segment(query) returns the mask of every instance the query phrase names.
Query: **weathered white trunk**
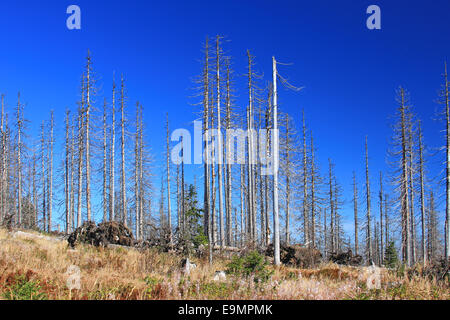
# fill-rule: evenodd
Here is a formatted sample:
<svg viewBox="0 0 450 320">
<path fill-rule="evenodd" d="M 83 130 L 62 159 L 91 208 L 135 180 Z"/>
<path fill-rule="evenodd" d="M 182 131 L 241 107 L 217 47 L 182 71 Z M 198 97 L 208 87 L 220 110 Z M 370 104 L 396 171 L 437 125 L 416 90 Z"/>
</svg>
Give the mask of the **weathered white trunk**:
<svg viewBox="0 0 450 320">
<path fill-rule="evenodd" d="M 359 231 L 358 220 L 358 200 L 357 189 L 356 176 L 354 171 L 353 174 L 353 189 L 354 193 L 353 195 L 354 215 L 354 231 L 355 251 L 355 255 L 359 254 L 358 253 L 358 246 L 359 242 L 358 235 Z"/>
<path fill-rule="evenodd" d="M 369 263 L 371 263 L 372 257 L 373 259 L 371 240 L 372 242 L 371 231 L 371 205 L 370 188 L 369 173 L 368 154 L 367 137 L 366 135 L 365 142 L 365 152 L 366 158 L 365 156 L 366 172 L 366 206 L 367 204 L 366 211 L 367 209 L 366 218 L 366 251 L 368 262 Z"/>
<path fill-rule="evenodd" d="M 127 226 L 127 203 L 126 184 L 125 161 L 125 120 L 124 107 L 125 109 L 124 102 L 124 80 L 122 74 L 121 81 L 121 138 L 121 184 L 122 206 L 122 221 L 125 226 Z"/>
<path fill-rule="evenodd" d="M 445 256 L 448 260 L 450 257 L 450 124 L 449 87 L 447 72 L 447 65 L 445 62 L 445 70 L 444 77 L 445 81 L 444 88 L 444 94 L 446 113 L 446 207 L 445 230 Z"/>
<path fill-rule="evenodd" d="M 67 109 L 66 113 L 65 126 L 66 126 L 65 131 L 66 129 L 65 136 L 65 167 L 64 177 L 65 207 L 65 220 L 66 218 L 65 231 L 67 235 L 70 230 L 70 203 L 69 178 L 70 174 L 69 169 L 70 146 L 69 133 L 69 124 L 70 120 L 69 115 L 70 113 Z"/>
<path fill-rule="evenodd" d="M 92 219 L 91 214 L 91 198 L 90 175 L 91 170 L 90 163 L 90 120 L 91 98 L 91 76 L 90 71 L 91 65 L 90 67 L 91 62 L 90 53 L 88 52 L 86 72 L 86 108 L 85 131 L 85 145 L 86 167 L 86 197 L 87 219 L 89 222 Z"/>
<path fill-rule="evenodd" d="M 274 261 L 275 265 L 280 265 L 280 241 L 279 218 L 279 206 L 278 199 L 279 195 L 278 184 L 278 177 L 279 155 L 278 118 L 277 101 L 277 74 L 276 61 L 274 56 L 273 59 L 273 117 L 274 137 L 273 141 L 274 145 L 274 152 L 273 159 L 274 157 L 273 167 L 274 171 L 273 178 L 273 199 L 274 241 Z"/>
<path fill-rule="evenodd" d="M 425 224 L 425 206 L 424 173 L 424 167 L 423 150 L 421 125 L 419 120 L 418 134 L 419 136 L 419 161 L 420 167 L 419 165 L 420 183 L 420 199 L 421 221 L 421 236 L 422 258 L 423 265 L 427 264 L 427 249 L 425 235 L 426 235 Z"/>
<path fill-rule="evenodd" d="M 167 182 L 167 186 L 168 194 L 167 198 L 168 204 L 168 223 L 169 235 L 170 243 L 172 243 L 172 232 L 171 211 L 171 199 L 170 178 L 170 160 L 169 139 L 169 125 L 168 114 L 166 114 L 166 158 Z"/>
<path fill-rule="evenodd" d="M 18 94 L 17 115 L 17 131 L 18 129 L 17 136 L 17 165 L 18 187 L 18 197 L 17 220 L 17 226 L 21 228 L 22 218 L 22 166 L 21 159 L 22 143 L 21 139 L 22 129 L 21 108 L 20 101 L 20 93 Z"/>
<path fill-rule="evenodd" d="M 110 218 L 109 216 L 110 221 L 115 221 L 115 90 L 116 86 L 114 81 L 113 83 L 112 96 L 112 109 L 111 113 L 112 113 L 111 136 L 111 144 L 110 167 Z"/>
<path fill-rule="evenodd" d="M 219 196 L 219 208 L 220 230 L 220 241 L 221 247 L 225 247 L 225 237 L 224 212 L 223 203 L 224 199 L 223 194 L 223 154 L 222 147 L 223 149 L 222 140 L 221 122 L 220 91 L 220 52 L 219 43 L 220 39 L 217 35 L 216 44 L 216 83 L 217 115 L 218 147 L 217 153 L 218 165 L 218 174 Z"/>
</svg>

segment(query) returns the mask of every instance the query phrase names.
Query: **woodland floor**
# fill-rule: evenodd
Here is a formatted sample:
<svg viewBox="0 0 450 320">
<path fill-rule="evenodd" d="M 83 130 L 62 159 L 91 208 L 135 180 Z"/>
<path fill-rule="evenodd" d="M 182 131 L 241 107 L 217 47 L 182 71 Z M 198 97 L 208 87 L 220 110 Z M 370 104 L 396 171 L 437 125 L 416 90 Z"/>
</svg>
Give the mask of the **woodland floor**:
<svg viewBox="0 0 450 320">
<path fill-rule="evenodd" d="M 206 259 L 193 259 L 197 266 L 188 276 L 183 275 L 179 266 L 183 257 L 168 253 L 160 253 L 152 248 L 144 251 L 119 248 L 99 248 L 87 245 L 78 245 L 75 250 L 69 248 L 66 241 L 31 232 L 36 236 L 28 236 L 24 233 L 10 233 L 0 228 L 0 299 L 87 299 L 91 300 L 118 299 L 228 299 L 274 299 L 291 300 L 315 299 L 324 300 L 363 299 L 437 299 L 450 300 L 449 282 L 430 280 L 419 277 L 409 278 L 403 273 L 381 269 L 381 289 L 367 289 L 367 268 L 340 266 L 328 263 L 313 269 L 301 269 L 269 266 L 273 273 L 268 281 L 261 283 L 255 283 L 252 278 L 229 276 L 224 281 L 213 281 L 215 271 L 225 270 L 229 260 L 225 258 L 217 258 L 211 267 Z M 68 268 L 73 265 L 79 267 L 81 278 L 81 289 L 68 290 L 67 283 L 69 277 Z"/>
</svg>

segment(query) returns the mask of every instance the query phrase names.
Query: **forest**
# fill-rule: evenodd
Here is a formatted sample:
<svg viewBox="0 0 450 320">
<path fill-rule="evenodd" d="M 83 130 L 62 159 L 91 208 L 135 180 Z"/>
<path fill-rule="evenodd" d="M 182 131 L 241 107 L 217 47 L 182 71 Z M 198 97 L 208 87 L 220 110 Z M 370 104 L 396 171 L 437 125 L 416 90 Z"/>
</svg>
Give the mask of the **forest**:
<svg viewBox="0 0 450 320">
<path fill-rule="evenodd" d="M 210 246 L 210 263 L 213 248 L 218 247 L 223 250 L 248 247 L 263 248 L 274 245 L 274 264 L 280 264 L 280 247 L 296 244 L 319 250 L 323 257 L 352 250 L 353 254 L 362 256 L 366 264 L 385 265 L 385 253 L 397 247 L 402 263 L 409 266 L 450 257 L 449 221 L 450 217 L 450 113 L 447 65 L 443 63 L 442 84 L 437 100 L 442 112 L 440 125 L 444 131 L 442 143 L 445 160 L 440 168 L 446 195 L 437 194 L 439 182 L 430 178 L 441 173 L 430 173 L 427 167 L 428 157 L 440 157 L 441 153 L 430 155 L 424 142 L 421 121 L 412 108 L 407 89 L 398 86 L 395 98 L 396 106 L 390 148 L 386 150 L 390 171 L 373 173 L 370 169 L 370 136 L 365 139 L 364 185 L 358 185 L 356 171 L 347 173 L 353 177 L 354 184 L 349 186 L 340 184 L 335 175 L 337 165 L 329 154 L 328 166 L 320 168 L 316 160 L 320 141 L 315 140 L 304 110 L 302 119 L 297 119 L 277 106 L 280 85 L 292 91 L 301 91 L 278 72 L 279 63 L 273 58 L 272 75 L 266 79 L 255 67 L 256 57 L 247 51 L 247 69 L 244 77 L 233 69 L 232 58 L 224 48 L 223 37 L 217 36 L 204 41 L 198 75 L 193 82 L 196 102 L 193 114 L 202 120 L 202 169 L 192 182 L 185 179 L 185 167 L 192 163 L 184 158 L 185 143 L 181 141 L 181 160 L 176 163 L 171 155 L 174 142 L 171 137 L 169 118 L 177 116 L 167 113 L 165 163 L 156 165 L 151 147 L 146 141 L 147 128 L 142 115 L 144 106 L 127 95 L 125 75 L 113 76 L 113 86 L 105 96 L 100 96 L 93 55 L 88 51 L 80 79 L 80 98 L 75 108 L 67 108 L 65 119 L 55 119 L 53 111 L 40 123 L 40 136 L 30 136 L 27 131 L 30 122 L 27 118 L 27 110 L 19 92 L 12 108 L 13 97 L 1 96 L 1 144 L 0 223 L 9 228 L 29 229 L 69 234 L 86 221 L 104 222 L 117 221 L 131 229 L 136 239 L 164 238 L 172 244 L 185 240 Z M 354 234 L 344 232 L 342 210 L 344 188 L 353 190 L 353 216 Z M 237 128 L 245 130 L 244 161 L 234 163 L 237 140 L 226 132 Z M 236 81 L 245 81 L 247 102 L 243 107 L 236 104 Z M 261 156 L 274 166 L 273 174 L 264 174 Z M 435 199 L 445 196 L 444 210 L 439 210 Z M 55 135 L 55 125 L 64 128 L 64 135 Z M 380 194 L 373 194 L 370 187 L 379 184 Z M 159 166 L 165 170 L 155 170 Z"/>
</svg>

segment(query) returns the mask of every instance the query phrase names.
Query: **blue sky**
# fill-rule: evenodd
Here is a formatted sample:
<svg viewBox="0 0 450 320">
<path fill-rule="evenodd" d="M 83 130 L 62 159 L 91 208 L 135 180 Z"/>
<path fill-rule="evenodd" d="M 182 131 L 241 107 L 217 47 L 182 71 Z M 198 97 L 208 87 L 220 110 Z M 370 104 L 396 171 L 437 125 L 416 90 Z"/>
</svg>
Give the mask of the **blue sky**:
<svg viewBox="0 0 450 320">
<path fill-rule="evenodd" d="M 172 128 L 193 128 L 189 125 L 195 118 L 192 79 L 200 73 L 201 48 L 206 36 L 224 35 L 229 41 L 225 43 L 225 49 L 233 58 L 238 94 L 237 103 L 241 108 L 246 103 L 245 78 L 247 48 L 256 56 L 257 68 L 269 81 L 273 54 L 279 61 L 293 64 L 280 67 L 280 72 L 294 84 L 305 88 L 299 93 L 280 90 L 280 106 L 298 121 L 304 108 L 308 126 L 314 133 L 320 167 L 325 173 L 328 156 L 334 160 L 338 179 L 344 188 L 346 203 L 343 214 L 351 214 L 351 190 L 352 169 L 356 172 L 362 184 L 364 171 L 364 136 L 368 135 L 373 198 L 377 195 L 379 170 L 386 172 L 386 151 L 391 133 L 389 117 L 395 112 L 395 90 L 400 84 L 409 90 L 415 111 L 422 120 L 426 144 L 434 148 L 442 145 L 442 123 L 435 121 L 437 91 L 440 87 L 444 61 L 450 56 L 450 2 L 446 0 L 424 1 L 227 1 L 22 1 L 0 1 L 0 92 L 5 93 L 9 110 L 16 102 L 17 90 L 21 92 L 27 118 L 31 121 L 29 135 L 35 134 L 41 120 L 48 119 L 51 108 L 58 122 L 57 134 L 62 134 L 65 107 L 74 107 L 79 95 L 79 82 L 87 50 L 91 49 L 95 70 L 102 85 L 98 102 L 102 102 L 104 94 L 109 99 L 113 72 L 125 74 L 131 111 L 138 99 L 143 105 L 149 143 L 157 160 L 163 157 L 165 113 L 169 113 Z M 381 7 L 382 30 L 366 29 L 366 9 L 371 3 Z M 66 8 L 73 3 L 81 7 L 81 30 L 67 30 L 66 25 Z M 430 176 L 438 176 L 442 157 L 437 156 L 430 160 Z M 374 199 L 373 208 L 377 211 L 378 203 Z M 157 191 L 160 179 L 155 179 Z"/>
</svg>

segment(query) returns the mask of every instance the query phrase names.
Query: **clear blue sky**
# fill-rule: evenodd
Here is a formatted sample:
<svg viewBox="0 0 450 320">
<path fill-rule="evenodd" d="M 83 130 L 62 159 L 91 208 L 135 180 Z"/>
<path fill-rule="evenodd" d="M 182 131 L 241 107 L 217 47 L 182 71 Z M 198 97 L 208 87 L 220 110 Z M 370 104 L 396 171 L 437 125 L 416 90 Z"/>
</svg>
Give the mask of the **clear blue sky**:
<svg viewBox="0 0 450 320">
<path fill-rule="evenodd" d="M 103 87 L 98 102 L 103 101 L 103 93 L 109 99 L 113 72 L 126 74 L 130 110 L 134 110 L 136 99 L 143 103 L 149 141 L 157 160 L 162 159 L 165 113 L 169 112 L 172 128 L 185 127 L 191 129 L 190 122 L 194 120 L 193 78 L 200 73 L 201 46 L 206 36 L 223 35 L 228 39 L 224 49 L 232 56 L 236 75 L 245 74 L 247 48 L 256 56 L 257 67 L 269 81 L 272 55 L 282 62 L 291 62 L 291 66 L 280 67 L 280 72 L 296 85 L 306 87 L 301 93 L 280 90 L 280 107 L 299 120 L 304 107 L 308 125 L 314 132 L 321 169 L 325 172 L 328 156 L 335 162 L 339 182 L 343 185 L 347 202 L 344 212 L 350 214 L 351 184 L 352 169 L 356 171 L 362 184 L 364 161 L 363 154 L 364 136 L 368 134 L 373 197 L 377 194 L 379 170 L 386 170 L 385 155 L 390 135 L 389 118 L 395 111 L 395 90 L 400 84 L 409 90 L 414 108 L 423 122 L 426 143 L 432 147 L 442 146 L 441 123 L 433 120 L 438 106 L 434 103 L 440 85 L 444 62 L 450 55 L 450 2 L 446 0 L 422 1 L 242 1 L 54 1 L 0 1 L 0 92 L 6 94 L 8 109 L 15 105 L 17 91 L 21 91 L 25 108 L 25 115 L 31 122 L 29 134 L 35 134 L 41 120 L 48 119 L 50 109 L 54 109 L 58 123 L 57 134 L 62 134 L 65 107 L 74 107 L 79 95 L 79 82 L 87 50 L 91 49 L 95 70 Z M 82 15 L 81 30 L 67 30 L 66 25 L 66 7 L 72 4 L 80 5 Z M 373 3 L 381 7 L 382 30 L 366 29 L 366 8 Z M 245 106 L 246 98 L 244 77 L 237 77 L 238 106 Z M 442 156 L 431 160 L 430 174 L 437 177 Z M 372 206 L 377 210 L 378 204 L 375 199 Z M 155 179 L 157 191 L 160 179 Z"/>
</svg>

